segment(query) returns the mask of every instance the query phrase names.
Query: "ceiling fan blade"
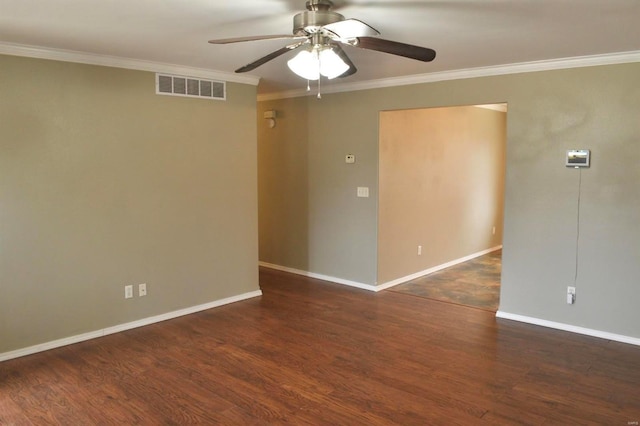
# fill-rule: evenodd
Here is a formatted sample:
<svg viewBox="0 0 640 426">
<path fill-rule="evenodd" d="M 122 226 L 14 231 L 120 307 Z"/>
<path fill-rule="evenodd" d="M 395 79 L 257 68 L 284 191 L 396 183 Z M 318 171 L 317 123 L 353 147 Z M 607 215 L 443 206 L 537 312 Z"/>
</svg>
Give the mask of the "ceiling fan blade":
<svg viewBox="0 0 640 426">
<path fill-rule="evenodd" d="M 340 45 L 336 43 L 337 44 L 333 44 L 333 49 L 336 54 L 349 66 L 349 69 L 342 74 L 337 77 L 342 78 L 347 77 L 356 73 L 357 69 L 346 53 L 344 51 Z"/>
<path fill-rule="evenodd" d="M 379 51 L 425 62 L 429 62 L 435 59 L 436 52 L 432 49 L 422 47 L 373 37 L 358 37 L 351 45 L 361 48 Z"/>
<path fill-rule="evenodd" d="M 208 42 L 212 44 L 225 44 L 241 42 L 254 41 L 260 40 L 281 39 L 295 39 L 306 38 L 304 37 L 300 37 L 292 35 L 266 35 L 264 36 L 254 36 L 240 37 L 220 39 L 209 40 Z"/>
<path fill-rule="evenodd" d="M 379 31 L 362 21 L 355 19 L 347 19 L 345 20 L 325 25 L 321 28 L 325 29 L 334 34 L 339 38 L 346 39 L 369 36 L 375 36 L 380 35 Z"/>
<path fill-rule="evenodd" d="M 237 73 L 242 73 L 251 71 L 271 60 L 276 58 L 286 53 L 299 47 L 304 44 L 306 40 L 301 42 L 286 46 L 271 53 L 240 68 L 234 71 Z"/>
</svg>

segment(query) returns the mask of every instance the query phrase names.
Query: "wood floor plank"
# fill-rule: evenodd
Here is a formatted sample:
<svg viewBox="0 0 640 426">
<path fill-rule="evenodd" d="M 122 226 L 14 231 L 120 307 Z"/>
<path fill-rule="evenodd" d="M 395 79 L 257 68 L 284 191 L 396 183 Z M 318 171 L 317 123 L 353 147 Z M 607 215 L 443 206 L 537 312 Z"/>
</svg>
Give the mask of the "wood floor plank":
<svg viewBox="0 0 640 426">
<path fill-rule="evenodd" d="M 23 414 L 23 410 L 20 405 L 16 404 L 12 399 L 5 397 L 0 399 L 0 425 L 29 426 L 35 425 L 28 417 L 27 419 Z"/>
<path fill-rule="evenodd" d="M 0 363 L 0 423 L 14 425 L 67 424 L 258 424 L 358 424 L 377 425 L 400 424 L 626 424 L 640 419 L 640 351 L 638 347 L 495 318 L 491 312 L 390 291 L 373 293 L 263 268 L 260 275 L 262 297 L 18 359 Z"/>
<path fill-rule="evenodd" d="M 403 293 L 487 310 L 494 312 L 498 309 L 499 302 L 502 259 L 502 250 L 498 250 L 473 259 L 415 279 L 391 288 L 390 291 Z"/>
</svg>

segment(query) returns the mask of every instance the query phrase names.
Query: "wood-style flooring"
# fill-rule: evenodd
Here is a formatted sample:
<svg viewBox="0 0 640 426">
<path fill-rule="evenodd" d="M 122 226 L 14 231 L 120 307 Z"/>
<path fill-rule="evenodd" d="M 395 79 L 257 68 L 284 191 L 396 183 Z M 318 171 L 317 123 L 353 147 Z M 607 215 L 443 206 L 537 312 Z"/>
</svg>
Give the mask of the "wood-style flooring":
<svg viewBox="0 0 640 426">
<path fill-rule="evenodd" d="M 198 424 L 258 425 L 265 424 L 374 425 L 469 425 L 486 424 L 627 425 L 640 421 L 640 347 L 499 319 L 490 312 L 390 291 L 374 293 L 266 269 L 260 275 L 263 296 L 184 317 L 29 356 L 0 363 L 0 425 L 173 425 Z"/>
<path fill-rule="evenodd" d="M 417 296 L 484 309 L 494 312 L 498 311 L 500 294 L 501 270 L 502 250 L 498 250 L 465 262 L 393 287 L 389 290 Z"/>
</svg>

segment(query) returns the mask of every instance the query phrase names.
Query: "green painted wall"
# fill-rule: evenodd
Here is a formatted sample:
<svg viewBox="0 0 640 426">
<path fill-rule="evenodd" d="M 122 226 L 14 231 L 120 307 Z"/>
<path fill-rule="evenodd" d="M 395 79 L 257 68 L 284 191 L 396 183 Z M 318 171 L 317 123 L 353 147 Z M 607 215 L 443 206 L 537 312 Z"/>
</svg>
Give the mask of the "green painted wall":
<svg viewBox="0 0 640 426">
<path fill-rule="evenodd" d="M 335 94 L 324 94 L 321 100 L 305 98 L 307 105 L 299 117 L 293 103 L 287 100 L 272 101 L 269 107 L 280 111 L 291 120 L 302 120 L 308 123 L 307 170 L 294 178 L 308 181 L 306 211 L 300 215 L 307 217 L 305 247 L 289 246 L 286 251 L 304 250 L 307 254 L 307 267 L 285 257 L 275 259 L 282 265 L 367 284 L 376 284 L 377 248 L 378 118 L 380 111 L 403 109 L 508 102 L 503 272 L 500 310 L 507 312 L 640 338 L 640 324 L 637 320 L 635 303 L 640 297 L 640 184 L 640 119 L 640 64 L 632 63 L 459 80 Z M 580 172 L 564 167 L 565 150 L 573 148 L 592 149 L 593 165 L 582 173 L 577 301 L 572 307 L 566 304 L 566 286 L 573 285 L 575 272 L 578 186 Z M 354 196 L 356 186 L 370 186 L 371 199 L 359 199 Z M 343 156 L 348 153 L 357 155 L 357 167 L 346 167 Z M 273 235 L 283 235 L 285 229 L 268 231 Z M 264 157 L 260 156 L 261 167 L 269 167 Z M 261 204 L 261 215 L 271 207 Z M 259 140 L 260 145 L 272 142 L 267 138 Z"/>
<path fill-rule="evenodd" d="M 255 116 L 256 92 L 255 86 L 228 83 L 227 102 L 156 95 L 154 73 L 7 56 L 0 57 L 0 353 L 11 351 L 257 290 L 257 162 Z M 147 283 L 147 297 L 124 300 L 124 285 Z"/>
<path fill-rule="evenodd" d="M 300 270 L 308 270 L 308 231 L 309 212 L 307 203 L 308 149 L 308 127 L 306 98 L 291 98 L 281 101 L 260 103 L 257 116 L 258 142 L 258 157 L 262 160 L 258 162 L 260 253 L 260 261 L 280 265 L 287 264 Z M 270 128 L 263 112 L 277 108 L 276 127 Z"/>
</svg>

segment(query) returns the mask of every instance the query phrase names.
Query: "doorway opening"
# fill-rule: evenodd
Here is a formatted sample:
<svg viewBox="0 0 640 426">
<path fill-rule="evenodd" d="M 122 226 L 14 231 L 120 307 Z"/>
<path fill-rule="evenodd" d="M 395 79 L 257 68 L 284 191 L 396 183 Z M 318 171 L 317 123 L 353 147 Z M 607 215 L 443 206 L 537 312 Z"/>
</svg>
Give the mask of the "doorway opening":
<svg viewBox="0 0 640 426">
<path fill-rule="evenodd" d="M 465 106 L 389 111 L 380 112 L 378 243 L 378 285 L 419 296 L 497 311 L 500 287 L 506 158 L 507 104 Z"/>
</svg>

